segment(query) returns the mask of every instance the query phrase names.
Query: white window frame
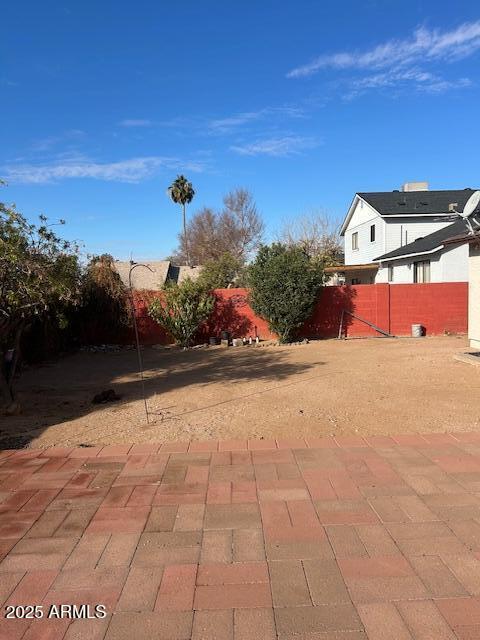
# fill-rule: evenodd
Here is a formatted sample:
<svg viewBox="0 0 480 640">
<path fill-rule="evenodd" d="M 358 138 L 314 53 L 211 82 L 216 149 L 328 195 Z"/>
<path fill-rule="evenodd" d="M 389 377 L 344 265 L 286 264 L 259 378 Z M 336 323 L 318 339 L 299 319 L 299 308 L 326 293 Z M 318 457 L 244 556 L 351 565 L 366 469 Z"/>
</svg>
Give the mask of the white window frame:
<svg viewBox="0 0 480 640">
<path fill-rule="evenodd" d="M 377 225 L 374 224 L 370 225 L 370 241 L 371 243 L 375 243 L 376 241 L 376 226 Z M 373 240 L 372 237 L 372 230 L 373 232 Z"/>
<path fill-rule="evenodd" d="M 355 251 L 359 250 L 358 233 L 359 232 L 353 232 L 352 235 L 352 250 Z"/>
<path fill-rule="evenodd" d="M 414 283 L 431 283 L 431 264 L 430 260 L 425 260 L 423 261 L 418 261 L 413 263 L 413 273 Z"/>
</svg>

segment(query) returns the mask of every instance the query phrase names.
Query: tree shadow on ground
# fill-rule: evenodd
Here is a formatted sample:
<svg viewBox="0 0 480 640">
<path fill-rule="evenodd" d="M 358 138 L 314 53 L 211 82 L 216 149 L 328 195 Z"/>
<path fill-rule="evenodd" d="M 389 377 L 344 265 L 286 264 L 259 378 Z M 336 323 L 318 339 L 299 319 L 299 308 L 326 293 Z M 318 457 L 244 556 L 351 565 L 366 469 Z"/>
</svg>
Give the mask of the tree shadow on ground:
<svg viewBox="0 0 480 640">
<path fill-rule="evenodd" d="M 17 416 L 0 418 L 0 449 L 26 446 L 48 428 L 84 416 L 101 420 L 99 406 L 91 403 L 93 395 L 112 387 L 122 397 L 115 407 L 121 419 L 128 420 L 128 414 L 121 417 L 121 412 L 129 404 L 142 398 L 142 389 L 139 379 L 136 351 L 122 350 L 118 352 L 106 353 L 81 352 L 39 367 L 33 367 L 23 375 L 18 384 L 18 391 L 24 414 Z M 142 353 L 144 365 L 145 390 L 147 399 L 161 400 L 163 394 L 173 390 L 195 388 L 200 397 L 204 388 L 206 404 L 212 403 L 212 385 L 222 384 L 224 394 L 226 385 L 235 393 L 235 384 L 249 382 L 272 383 L 272 388 L 324 363 L 301 363 L 288 361 L 290 350 L 275 347 L 261 348 L 246 346 L 226 349 L 218 347 L 183 351 L 175 348 L 159 350 L 154 348 L 145 348 Z M 251 391 L 253 395 L 260 390 L 254 387 Z"/>
</svg>

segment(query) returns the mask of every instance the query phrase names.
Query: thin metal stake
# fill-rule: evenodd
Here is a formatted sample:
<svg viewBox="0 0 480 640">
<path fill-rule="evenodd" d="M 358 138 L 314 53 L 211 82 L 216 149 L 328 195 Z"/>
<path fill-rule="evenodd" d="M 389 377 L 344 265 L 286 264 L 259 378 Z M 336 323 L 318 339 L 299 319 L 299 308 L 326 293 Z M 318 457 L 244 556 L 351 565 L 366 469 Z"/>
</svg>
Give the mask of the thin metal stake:
<svg viewBox="0 0 480 640">
<path fill-rule="evenodd" d="M 131 278 L 133 270 L 137 267 L 142 267 L 146 268 L 153 273 L 153 270 L 148 265 L 137 263 L 130 259 L 129 281 L 129 285 L 131 300 L 136 344 L 139 372 L 142 390 L 142 394 L 144 405 L 147 425 L 149 422 L 149 415 L 145 390 L 145 383 L 143 369 L 143 362 L 141 353 L 138 328 L 137 324 L 135 302 L 133 293 L 132 278 Z"/>
<path fill-rule="evenodd" d="M 344 319 L 344 315 L 345 311 L 343 310 L 342 309 L 340 325 L 339 328 L 338 339 L 341 339 L 342 335 L 343 323 Z"/>
</svg>

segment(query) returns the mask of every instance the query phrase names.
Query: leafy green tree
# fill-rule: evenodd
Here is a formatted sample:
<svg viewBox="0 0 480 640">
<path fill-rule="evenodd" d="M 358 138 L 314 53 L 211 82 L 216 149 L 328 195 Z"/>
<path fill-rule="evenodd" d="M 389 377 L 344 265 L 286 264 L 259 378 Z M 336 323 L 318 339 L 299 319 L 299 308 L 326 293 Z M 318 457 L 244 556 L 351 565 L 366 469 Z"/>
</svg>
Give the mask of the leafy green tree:
<svg viewBox="0 0 480 640">
<path fill-rule="evenodd" d="M 248 267 L 247 280 L 251 290 L 250 298 L 252 307 L 255 312 L 268 321 L 270 329 L 278 335 L 281 342 L 285 343 L 291 341 L 295 332 L 311 314 L 323 279 L 323 272 L 321 267 L 314 261 L 298 246 L 289 247 L 280 243 L 275 243 L 270 246 L 261 247 L 254 262 Z"/>
<path fill-rule="evenodd" d="M 209 317 L 213 309 L 215 300 L 213 295 L 202 285 L 187 278 L 180 284 L 169 282 L 162 291 L 162 296 L 151 301 L 148 310 L 150 316 L 172 336 L 179 345 L 185 348 L 191 346 L 194 337 L 199 328 Z"/>
<path fill-rule="evenodd" d="M 203 285 L 209 290 L 239 286 L 238 282 L 240 281 L 244 268 L 241 260 L 236 258 L 229 253 L 225 253 L 217 259 L 213 259 L 208 261 L 204 264 L 201 272 L 197 280 L 198 283 Z"/>
<path fill-rule="evenodd" d="M 54 318 L 60 323 L 64 322 L 66 309 L 77 302 L 79 293 L 79 278 L 78 247 L 56 235 L 44 216 L 40 216 L 40 222 L 38 226 L 28 222 L 25 217 L 12 206 L 0 202 L 0 393 L 3 407 L 12 413 L 15 404 L 13 384 L 20 356 L 20 347 L 23 334 L 35 320 L 47 317 Z"/>
<path fill-rule="evenodd" d="M 193 199 L 195 192 L 192 185 L 183 175 L 179 175 L 173 183 L 168 187 L 168 192 L 173 202 L 182 206 L 183 216 L 183 239 L 185 247 L 186 260 L 188 266 L 190 264 L 190 260 L 188 244 L 186 217 L 186 204 L 190 203 Z"/>
</svg>

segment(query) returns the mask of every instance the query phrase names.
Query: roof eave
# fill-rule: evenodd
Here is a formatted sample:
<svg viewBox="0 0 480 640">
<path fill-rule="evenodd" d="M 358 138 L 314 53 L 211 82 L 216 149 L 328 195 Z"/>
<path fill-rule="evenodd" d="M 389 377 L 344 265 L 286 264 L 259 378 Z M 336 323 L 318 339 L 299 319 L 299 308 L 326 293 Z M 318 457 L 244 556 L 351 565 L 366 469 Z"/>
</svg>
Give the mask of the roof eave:
<svg viewBox="0 0 480 640">
<path fill-rule="evenodd" d="M 362 201 L 370 207 L 381 217 L 383 217 L 381 213 L 361 196 L 356 192 L 345 218 L 343 223 L 340 229 L 340 236 L 344 236 L 346 230 L 353 214 L 356 205 L 358 201 Z"/>
<path fill-rule="evenodd" d="M 445 247 L 445 243 L 443 243 L 431 250 L 415 252 L 407 254 L 404 254 L 396 256 L 389 256 L 389 253 L 374 259 L 374 263 L 389 262 L 419 256 L 426 255 L 430 255 L 437 252 L 441 250 Z"/>
<path fill-rule="evenodd" d="M 476 243 L 480 242 L 480 232 L 477 232 L 472 235 L 468 233 L 450 238 L 445 241 L 445 244 L 451 244 Z"/>
<path fill-rule="evenodd" d="M 325 273 L 330 273 L 358 271 L 364 271 L 369 270 L 378 269 L 378 264 L 372 263 L 363 263 L 365 264 L 349 265 L 335 265 L 327 267 L 324 270 Z"/>
</svg>

